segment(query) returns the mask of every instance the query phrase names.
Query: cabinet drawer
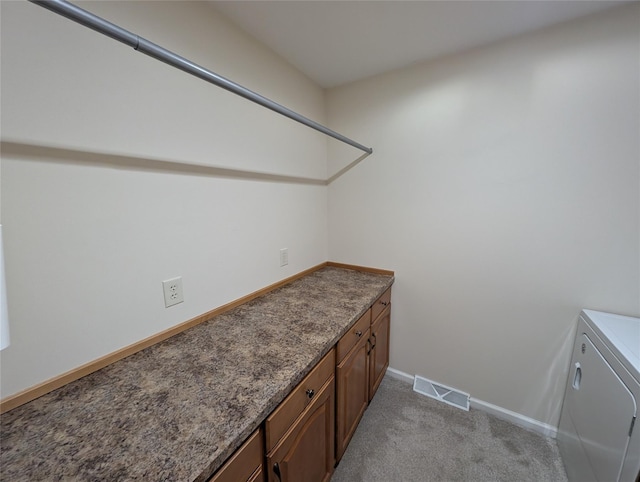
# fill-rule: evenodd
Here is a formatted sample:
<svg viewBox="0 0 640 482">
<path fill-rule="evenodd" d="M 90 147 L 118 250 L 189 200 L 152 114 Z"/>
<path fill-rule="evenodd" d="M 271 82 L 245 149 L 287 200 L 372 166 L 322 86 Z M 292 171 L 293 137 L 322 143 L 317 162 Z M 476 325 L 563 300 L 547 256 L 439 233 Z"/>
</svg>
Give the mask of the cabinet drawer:
<svg viewBox="0 0 640 482">
<path fill-rule="evenodd" d="M 266 448 L 267 452 L 271 451 L 297 418 L 314 399 L 314 395 L 320 392 L 323 386 L 335 372 L 335 351 L 333 348 L 294 389 L 289 395 L 269 416 L 265 422 Z"/>
<path fill-rule="evenodd" d="M 372 307 L 372 315 L 371 322 L 374 322 L 377 318 L 391 302 L 391 288 L 388 288 L 375 302 Z"/>
<path fill-rule="evenodd" d="M 263 433 L 259 427 L 247 440 L 208 481 L 211 482 L 233 482 L 253 480 L 264 480 L 264 472 L 261 470 L 264 458 L 263 445 Z M 262 478 L 255 478 L 256 473 L 262 474 Z"/>
<path fill-rule="evenodd" d="M 336 355 L 337 363 L 340 363 L 349 352 L 358 342 L 369 328 L 371 320 L 371 308 L 349 329 L 349 331 L 342 336 L 337 345 L 337 351 Z"/>
</svg>

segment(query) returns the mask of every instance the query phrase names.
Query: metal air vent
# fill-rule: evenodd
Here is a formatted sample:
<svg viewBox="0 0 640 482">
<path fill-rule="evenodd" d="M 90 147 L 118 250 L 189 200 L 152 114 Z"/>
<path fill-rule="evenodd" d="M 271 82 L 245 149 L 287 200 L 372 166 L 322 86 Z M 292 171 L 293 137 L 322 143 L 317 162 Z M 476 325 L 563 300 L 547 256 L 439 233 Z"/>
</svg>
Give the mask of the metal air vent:
<svg viewBox="0 0 640 482">
<path fill-rule="evenodd" d="M 417 375 L 414 378 L 413 390 L 417 392 L 461 409 L 468 411 L 469 407 L 470 395 L 453 388 L 432 381 Z"/>
</svg>

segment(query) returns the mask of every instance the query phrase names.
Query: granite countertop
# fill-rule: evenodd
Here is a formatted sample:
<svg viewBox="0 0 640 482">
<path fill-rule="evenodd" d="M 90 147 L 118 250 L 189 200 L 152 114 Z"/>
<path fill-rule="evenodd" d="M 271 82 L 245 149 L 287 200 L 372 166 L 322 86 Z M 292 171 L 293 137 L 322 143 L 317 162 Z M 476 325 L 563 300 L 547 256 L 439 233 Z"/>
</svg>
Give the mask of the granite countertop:
<svg viewBox="0 0 640 482">
<path fill-rule="evenodd" d="M 365 311 L 394 281 L 394 277 L 331 267 L 325 267 L 256 299 L 128 357 L 2 415 L 0 447 L 0 474 L 3 481 L 67 480 L 82 481 L 112 480 L 177 481 L 206 481 L 263 421 Z"/>
</svg>

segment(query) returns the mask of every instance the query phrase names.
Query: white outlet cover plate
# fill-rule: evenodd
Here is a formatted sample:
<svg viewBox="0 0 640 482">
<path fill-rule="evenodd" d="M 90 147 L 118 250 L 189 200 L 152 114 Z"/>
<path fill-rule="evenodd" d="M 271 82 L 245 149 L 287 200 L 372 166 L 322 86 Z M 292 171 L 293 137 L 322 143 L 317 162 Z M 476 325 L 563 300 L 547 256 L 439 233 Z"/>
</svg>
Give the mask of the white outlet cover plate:
<svg viewBox="0 0 640 482">
<path fill-rule="evenodd" d="M 280 266 L 282 267 L 288 265 L 288 248 L 284 248 L 280 250 Z"/>
<path fill-rule="evenodd" d="M 183 294 L 182 279 L 181 277 L 176 277 L 162 282 L 163 286 L 164 295 L 165 303 L 165 307 L 169 307 L 183 302 L 184 300 Z"/>
</svg>

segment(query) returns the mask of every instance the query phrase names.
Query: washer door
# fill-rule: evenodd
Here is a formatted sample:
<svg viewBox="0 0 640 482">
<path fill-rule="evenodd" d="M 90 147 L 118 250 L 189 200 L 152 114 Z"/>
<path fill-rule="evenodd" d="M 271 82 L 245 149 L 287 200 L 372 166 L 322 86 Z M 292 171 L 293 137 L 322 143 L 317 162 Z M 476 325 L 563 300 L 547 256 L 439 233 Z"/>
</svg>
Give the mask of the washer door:
<svg viewBox="0 0 640 482">
<path fill-rule="evenodd" d="M 636 413 L 636 403 L 633 395 L 595 346 L 587 335 L 583 333 L 576 341 L 571 377 L 569 382 L 572 386 L 568 391 L 568 410 L 582 445 L 588 457 L 597 480 L 602 481 L 618 481 L 629 442 L 629 432 L 632 420 Z"/>
</svg>

